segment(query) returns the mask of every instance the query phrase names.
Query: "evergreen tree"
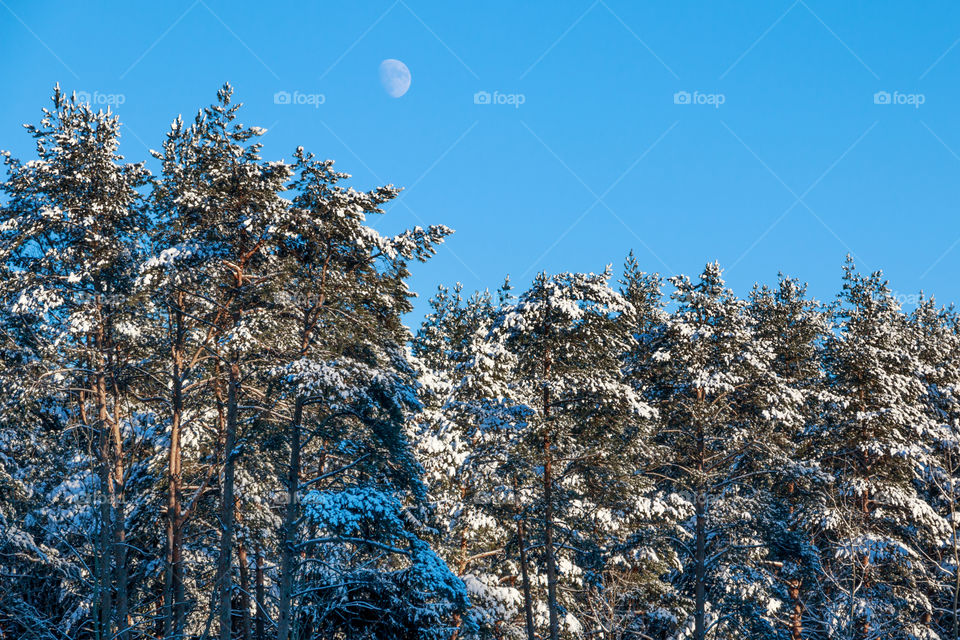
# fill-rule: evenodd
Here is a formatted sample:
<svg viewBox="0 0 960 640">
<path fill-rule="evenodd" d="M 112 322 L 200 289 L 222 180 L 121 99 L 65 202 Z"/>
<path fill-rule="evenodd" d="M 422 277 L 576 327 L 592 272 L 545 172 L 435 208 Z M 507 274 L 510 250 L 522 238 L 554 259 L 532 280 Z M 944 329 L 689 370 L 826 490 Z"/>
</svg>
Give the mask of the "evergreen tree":
<svg viewBox="0 0 960 640">
<path fill-rule="evenodd" d="M 584 625 L 573 613 L 571 605 L 577 590 L 585 590 L 590 578 L 585 573 L 600 566 L 602 546 L 590 532 L 601 532 L 616 525 L 620 514 L 630 507 L 631 492 L 624 487 L 635 476 L 620 456 L 630 450 L 631 426 L 656 415 L 624 380 L 620 365 L 627 341 L 617 317 L 629 309 L 629 303 L 609 286 L 610 273 L 539 275 L 497 327 L 517 364 L 513 379 L 516 386 L 515 397 L 532 411 L 525 428 L 523 454 L 531 466 L 530 499 L 540 524 L 532 525 L 540 542 L 546 579 L 546 618 L 550 639 L 559 639 L 561 620 L 568 633 L 579 634 Z M 562 593 L 559 587 L 561 578 L 568 586 Z"/>
<path fill-rule="evenodd" d="M 391 185 L 364 193 L 337 184 L 350 176 L 334 170 L 332 161 L 320 161 L 298 148 L 293 202 L 282 223 L 277 253 L 284 281 L 271 306 L 279 321 L 277 358 L 284 363 L 272 372 L 275 403 L 283 421 L 285 446 L 288 451 L 281 547 L 278 638 L 307 637 L 324 629 L 353 634 L 386 634 L 398 624 L 397 609 L 411 595 L 394 582 L 389 594 L 370 582 L 371 566 L 380 568 L 376 558 L 358 560 L 371 544 L 380 553 L 392 549 L 411 564 L 403 570 L 404 580 L 429 578 L 418 573 L 436 562 L 416 533 L 393 522 L 381 530 L 375 513 L 366 522 L 352 500 L 379 505 L 384 519 L 401 517 L 392 510 L 400 503 L 420 520 L 425 519 L 426 494 L 403 427 L 421 406 L 416 397 L 415 371 L 403 346 L 411 337 L 398 318 L 410 308 L 405 281 L 410 260 L 427 260 L 449 231 L 446 227 L 415 228 L 393 237 L 383 237 L 365 223 L 368 215 L 382 214 L 381 206 L 399 193 Z M 437 574 L 435 584 L 403 582 L 403 588 L 423 591 L 418 598 L 433 599 L 432 587 L 444 595 L 431 606 L 463 608 L 462 586 L 454 577 Z M 314 510 L 307 513 L 309 535 L 303 538 L 300 502 L 304 491 L 311 504 L 338 505 L 347 521 Z M 369 605 L 366 623 L 349 619 Z M 398 536 L 411 545 L 409 550 L 392 547 Z M 440 621 L 420 621 L 428 635 Z M 342 563 L 316 563 L 319 557 L 338 557 Z M 371 613 L 379 606 L 387 610 L 382 616 Z M 382 561 L 387 565 L 400 561 L 396 558 Z M 304 555 L 314 562 L 297 562 Z M 369 585 L 370 593 L 355 585 Z"/>
<path fill-rule="evenodd" d="M 788 458 L 784 435 L 775 426 L 794 417 L 796 396 L 774 371 L 771 345 L 757 336 L 741 301 L 724 284 L 718 264 L 708 264 L 696 284 L 683 276 L 672 278 L 676 308 L 664 325 L 646 372 L 651 381 L 648 394 L 663 421 L 655 440 L 666 453 L 657 471 L 687 513 L 686 534 L 676 546 L 683 570 L 676 575 L 678 590 L 688 601 L 692 616 L 681 622 L 682 632 L 700 640 L 709 637 L 775 637 L 780 602 L 775 579 L 767 569 L 771 550 L 763 535 L 765 527 L 761 519 L 770 500 L 771 473 Z"/>
<path fill-rule="evenodd" d="M 182 423 L 182 396 L 186 375 L 202 375 L 215 403 L 218 444 L 219 489 L 217 589 L 219 633 L 222 640 L 230 638 L 232 615 L 237 460 L 242 454 L 242 426 L 250 424 L 258 415 L 255 387 L 259 369 L 269 364 L 259 360 L 264 338 L 270 336 L 270 320 L 263 301 L 275 285 L 275 256 L 271 249 L 275 231 L 287 205 L 280 195 L 292 171 L 286 164 L 265 162 L 260 157 L 261 144 L 253 142 L 264 130 L 236 123 L 239 104 L 231 104 L 232 88 L 226 84 L 218 93 L 218 102 L 198 113 L 193 125 L 186 127 L 177 119 L 158 157 L 164 165 L 155 197 L 164 216 L 157 252 L 149 266 L 172 266 L 173 276 L 163 279 L 162 302 L 172 314 L 172 385 L 168 515 L 168 561 L 172 566 L 167 602 L 176 603 L 182 587 L 178 569 L 178 529 L 182 527 L 180 442 Z M 184 352 L 184 317 L 193 317 L 202 336 L 192 353 Z M 173 613 L 173 634 L 180 623 L 180 614 Z"/>
<path fill-rule="evenodd" d="M 423 376 L 425 409 L 413 427 L 415 439 L 441 529 L 440 543 L 449 564 L 466 583 L 473 607 L 473 625 L 483 632 L 518 637 L 531 631 L 532 609 L 525 606 L 529 601 L 529 575 L 526 571 L 524 526 L 518 511 L 516 448 L 529 411 L 526 406 L 514 403 L 510 376 L 516 364 L 500 338 L 491 330 L 501 318 L 510 291 L 507 284 L 494 296 L 487 292 L 475 294 L 464 303 L 458 287 L 451 291 L 442 288 L 431 301 L 432 313 L 427 316 L 414 343 L 414 351 L 427 373 Z"/>
<path fill-rule="evenodd" d="M 822 409 L 824 380 L 822 362 L 823 344 L 829 331 L 828 318 L 818 303 L 807 299 L 805 286 L 794 279 L 781 276 L 777 287 L 757 286 L 751 293 L 748 311 L 756 340 L 769 346 L 772 358 L 770 365 L 781 386 L 782 402 L 773 427 L 780 444 L 779 455 L 770 461 L 777 470 L 761 486 L 767 495 L 766 505 L 758 515 L 764 539 L 770 552 L 763 566 L 775 580 L 773 593 L 784 605 L 773 615 L 790 633 L 791 640 L 801 640 L 804 636 L 806 618 L 810 618 L 808 607 L 818 610 L 818 581 L 821 550 L 817 548 L 811 527 L 814 516 L 808 508 L 828 477 L 819 470 L 815 452 L 809 445 L 809 434 L 818 420 Z"/>
<path fill-rule="evenodd" d="M 31 379 L 10 382 L 13 402 L 32 404 L 42 423 L 57 425 L 58 435 L 73 444 L 59 449 L 69 471 L 45 478 L 43 490 L 57 492 L 56 479 L 73 484 L 83 493 L 98 493 L 98 514 L 86 513 L 87 521 L 70 534 L 83 537 L 90 529 L 98 533 L 76 562 L 90 561 L 96 574 L 76 606 L 96 609 L 98 633 L 128 638 L 130 608 L 126 484 L 130 479 L 127 439 L 135 437 L 137 416 L 130 412 L 129 396 L 136 345 L 136 296 L 132 286 L 141 238 L 148 226 L 141 190 L 150 179 L 143 165 L 126 163 L 117 152 L 120 123 L 110 112 L 95 112 L 88 106 L 66 96 L 56 87 L 52 109 L 45 109 L 40 125 L 25 127 L 36 142 L 37 159 L 24 163 L 5 155 L 9 178 L 2 186 L 9 200 L 2 211 L 0 260 L 4 265 L 3 296 L 8 306 L 9 330 L 18 335 L 19 358 L 35 363 Z M 52 546 L 62 546 L 62 541 L 49 540 Z"/>
<path fill-rule="evenodd" d="M 930 637 L 960 638 L 960 544 L 958 540 L 957 485 L 960 468 L 960 439 L 957 434 L 960 423 L 960 370 L 956 367 L 960 359 L 960 337 L 956 312 L 952 309 L 938 309 L 932 297 L 921 300 L 909 319 L 920 368 L 916 373 L 925 389 L 925 408 L 930 424 L 926 438 L 917 439 L 920 446 L 928 448 L 931 455 L 927 465 L 916 469 L 915 483 L 924 498 L 944 520 L 948 528 L 947 535 L 922 542 L 917 546 L 927 566 L 918 586 L 930 601 L 931 610 L 921 617 L 921 626 L 930 625 Z"/>
<path fill-rule="evenodd" d="M 829 606 L 825 613 L 828 632 L 835 637 L 864 638 L 894 638 L 923 636 L 922 623 L 932 606 L 918 586 L 926 571 L 918 545 L 933 544 L 950 535 L 950 526 L 925 500 L 915 483 L 919 470 L 932 465 L 928 448 L 922 445 L 929 437 L 931 425 L 924 408 L 925 388 L 917 373 L 921 369 L 915 344 L 910 338 L 909 325 L 879 272 L 863 277 L 849 260 L 844 269 L 844 287 L 834 311 L 835 328 L 828 341 L 825 357 L 829 398 L 816 439 L 821 466 L 834 477 L 830 493 L 820 497 L 825 573 L 830 581 L 823 591 Z"/>
</svg>

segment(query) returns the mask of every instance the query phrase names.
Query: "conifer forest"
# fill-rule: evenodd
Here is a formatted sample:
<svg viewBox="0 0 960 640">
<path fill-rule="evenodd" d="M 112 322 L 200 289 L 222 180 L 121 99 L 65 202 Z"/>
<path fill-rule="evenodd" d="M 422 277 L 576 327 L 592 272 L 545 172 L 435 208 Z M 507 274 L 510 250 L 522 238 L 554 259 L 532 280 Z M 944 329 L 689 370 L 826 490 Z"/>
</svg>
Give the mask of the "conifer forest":
<svg viewBox="0 0 960 640">
<path fill-rule="evenodd" d="M 259 127 L 245 125 L 231 86 L 224 85 L 213 104 L 171 125 L 148 164 L 119 155 L 119 118 L 60 90 L 25 132 L 36 144 L 29 159 L 5 153 L 0 220 L 0 634 L 3 640 L 651 640 L 960 639 L 960 504 L 960 313 L 927 297 L 905 312 L 881 272 L 864 272 L 838 255 L 836 298 L 818 302 L 801 281 L 785 276 L 737 297 L 714 262 L 690 276 L 648 272 L 632 254 L 592 273 L 540 273 L 524 291 L 505 283 L 496 290 L 437 289 L 422 325 L 405 326 L 413 295 L 408 278 L 453 231 L 439 223 L 386 236 L 372 225 L 401 191 L 391 184 L 358 191 L 335 163 L 300 146 L 288 161 L 263 160 Z"/>
</svg>

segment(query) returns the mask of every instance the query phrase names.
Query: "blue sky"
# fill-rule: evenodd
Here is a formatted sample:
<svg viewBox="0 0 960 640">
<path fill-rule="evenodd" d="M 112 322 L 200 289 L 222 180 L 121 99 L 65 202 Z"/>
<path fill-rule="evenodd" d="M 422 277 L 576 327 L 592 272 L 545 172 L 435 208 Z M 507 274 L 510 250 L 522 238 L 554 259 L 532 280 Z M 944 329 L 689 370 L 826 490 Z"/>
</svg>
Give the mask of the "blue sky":
<svg viewBox="0 0 960 640">
<path fill-rule="evenodd" d="M 386 233 L 426 223 L 445 223 L 457 232 L 429 265 L 416 267 L 412 285 L 421 295 L 416 318 L 437 285 L 461 281 L 467 289 L 496 287 L 507 273 L 521 286 L 537 271 L 599 270 L 634 250 L 646 271 L 698 274 L 706 261 L 719 260 L 733 289 L 745 295 L 754 282 L 774 282 L 779 270 L 808 282 L 815 297 L 830 300 L 838 289 L 844 255 L 852 252 L 863 270 L 883 269 L 909 310 L 912 295 L 921 289 L 946 302 L 960 299 L 960 218 L 956 215 L 960 180 L 960 4 L 947 2 L 860 2 L 794 1 L 633 3 L 622 0 L 458 3 L 410 0 L 345 3 L 306 3 L 182 0 L 159 3 L 46 3 L 0 0 L 0 63 L 6 87 L 0 106 L 0 146 L 26 158 L 33 151 L 20 123 L 37 121 L 55 82 L 117 106 L 125 127 L 123 149 L 130 159 L 144 159 L 178 113 L 191 117 L 228 80 L 246 106 L 243 121 L 270 129 L 263 141 L 267 158 L 288 158 L 297 144 L 335 161 L 359 189 L 389 182 L 409 188 L 376 226 Z M 387 58 L 402 60 L 412 73 L 407 94 L 393 99 L 379 83 L 378 66 Z M 301 104 L 276 104 L 279 91 L 301 96 Z M 475 93 L 496 95 L 491 104 L 475 104 Z"/>
</svg>

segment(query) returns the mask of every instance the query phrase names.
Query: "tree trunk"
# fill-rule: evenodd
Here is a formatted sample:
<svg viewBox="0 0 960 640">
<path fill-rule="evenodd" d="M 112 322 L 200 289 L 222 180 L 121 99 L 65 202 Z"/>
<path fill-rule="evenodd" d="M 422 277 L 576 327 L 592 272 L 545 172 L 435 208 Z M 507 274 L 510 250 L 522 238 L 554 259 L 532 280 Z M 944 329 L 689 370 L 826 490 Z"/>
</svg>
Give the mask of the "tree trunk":
<svg viewBox="0 0 960 640">
<path fill-rule="evenodd" d="M 295 405 L 293 418 L 290 428 L 290 458 L 287 482 L 287 499 L 283 525 L 281 555 L 278 631 L 277 640 L 289 640 L 291 621 L 291 604 L 293 589 L 293 574 L 295 570 L 295 550 L 298 491 L 300 479 L 301 453 L 300 449 L 301 429 L 303 414 L 303 399 L 298 397 Z"/>
<path fill-rule="evenodd" d="M 703 487 L 705 483 L 703 477 L 705 471 L 706 449 L 704 426 L 700 420 L 697 425 L 696 431 L 697 463 L 697 487 L 695 498 L 695 618 L 694 640 L 706 640 L 706 619 L 705 615 L 706 597 L 706 527 L 707 493 Z M 696 389 L 697 399 L 700 403 L 705 400 L 705 392 L 701 389 Z"/>
<path fill-rule="evenodd" d="M 535 631 L 533 618 L 531 589 L 528 571 L 528 561 L 527 556 L 523 522 L 518 508 L 517 528 L 517 532 L 524 605 L 525 623 L 527 635 L 527 640 L 535 640 Z"/>
<path fill-rule="evenodd" d="M 865 484 L 864 493 L 862 497 L 861 506 L 864 522 L 871 522 L 871 493 L 868 485 L 872 479 L 872 462 L 870 452 L 861 452 Z M 870 581 L 870 556 L 868 551 L 861 556 L 862 572 L 861 583 L 865 598 L 869 598 Z M 857 409 L 864 412 L 867 408 L 866 395 L 862 379 L 858 379 L 859 385 L 857 395 L 859 401 Z M 857 631 L 865 639 L 870 637 L 871 633 L 870 619 L 865 615 Z M 864 436 L 868 441 L 874 437 L 873 430 L 869 428 L 865 430 Z"/>
<path fill-rule="evenodd" d="M 552 469 L 551 443 L 549 435 L 544 438 L 544 450 L 546 457 L 544 468 L 544 499 L 545 503 L 544 520 L 548 599 L 550 640 L 559 640 L 559 626 L 557 596 L 557 570 L 553 536 Z"/>
<path fill-rule="evenodd" d="M 544 466 L 544 527 L 547 581 L 550 640 L 559 640 L 559 626 L 557 596 L 557 577 L 556 560 L 553 535 L 553 508 L 552 447 L 550 435 L 550 427 L 547 425 L 547 433 L 544 438 L 543 446 L 545 459 Z M 549 391 L 544 390 L 544 418 L 549 426 Z"/>
<path fill-rule="evenodd" d="M 245 547 L 240 543 L 237 550 L 239 574 L 241 621 L 242 640 L 251 640 L 250 594 L 250 589 L 248 565 L 248 559 Z"/>
<path fill-rule="evenodd" d="M 706 578 L 706 525 L 705 520 L 706 516 L 705 509 L 706 496 L 703 491 L 698 491 L 695 497 L 695 538 L 695 631 L 694 636 L 695 640 L 705 640 L 706 635 L 705 616 L 706 592 L 705 586 Z"/>
<path fill-rule="evenodd" d="M 112 636 L 110 618 L 112 614 L 117 636 L 122 640 L 128 639 L 128 577 L 126 565 L 125 538 L 125 512 L 122 501 L 124 476 L 123 463 L 123 445 L 117 413 L 111 417 L 109 410 L 107 371 L 112 369 L 114 362 L 110 349 L 109 329 L 104 318 L 105 311 L 98 296 L 96 304 L 100 318 L 95 339 L 95 358 L 97 365 L 95 380 L 95 393 L 100 433 L 101 480 L 106 479 L 105 489 L 107 498 L 105 509 L 101 507 L 102 524 L 101 541 L 111 551 L 104 559 L 104 576 L 107 584 L 112 582 L 116 591 L 116 602 L 101 611 L 101 623 L 106 622 L 104 629 L 108 636 Z M 114 394 L 114 407 L 116 411 L 118 400 Z M 103 592 L 109 596 L 110 588 Z M 115 395 L 117 390 L 114 383 L 113 387 Z"/>
<path fill-rule="evenodd" d="M 544 535 L 546 562 L 549 622 L 549 630 L 550 640 L 559 640 L 559 627 L 557 593 L 557 577 L 556 560 L 553 535 L 553 488 L 552 467 L 553 457 L 552 453 L 551 432 L 550 391 L 547 385 L 552 364 L 549 349 L 544 351 L 542 366 L 542 381 L 544 385 L 542 400 L 543 404 L 543 417 L 545 433 L 543 441 L 544 465 L 543 485 L 544 489 Z"/>
<path fill-rule="evenodd" d="M 178 308 L 175 314 L 175 336 L 172 351 L 171 399 L 172 403 L 171 429 L 168 459 L 168 484 L 166 532 L 167 536 L 167 563 L 165 575 L 165 616 L 164 637 L 169 638 L 179 638 L 183 628 L 184 595 L 182 567 L 182 523 L 181 490 L 182 476 L 181 428 L 183 411 L 183 353 L 185 334 L 182 317 Z"/>
<path fill-rule="evenodd" d="M 116 624 L 118 640 L 128 640 L 130 636 L 130 628 L 132 621 L 129 615 L 129 575 L 128 571 L 125 526 L 125 511 L 123 447 L 123 439 L 120 427 L 119 394 L 114 380 L 114 415 L 111 421 L 111 431 L 115 501 L 114 512 L 114 559 L 117 596 Z"/>
<path fill-rule="evenodd" d="M 865 552 L 862 556 L 860 561 L 862 566 L 862 587 L 864 591 L 864 596 L 869 598 L 870 582 L 870 557 L 869 552 Z M 871 502 L 869 488 L 864 493 L 862 504 L 862 510 L 866 521 L 869 522 L 871 515 Z M 871 634 L 871 625 L 869 617 L 864 616 L 859 629 L 860 636 L 865 639 L 870 638 Z"/>
<path fill-rule="evenodd" d="M 958 613 L 960 609 L 960 541 L 958 541 L 956 500 L 955 485 L 950 481 L 946 486 L 949 493 L 949 499 L 951 535 L 951 547 L 955 570 L 952 600 L 952 639 L 960 640 L 960 617 Z M 949 448 L 947 454 L 947 468 L 952 479 L 956 475 Z"/>
<path fill-rule="evenodd" d="M 265 614 L 263 609 L 265 597 L 265 589 L 262 551 L 258 550 L 256 560 L 255 578 L 256 588 L 256 606 L 257 610 L 255 630 L 256 640 L 266 640 L 265 631 Z"/>
<path fill-rule="evenodd" d="M 221 531 L 220 556 L 218 566 L 220 609 L 220 640 L 230 640 L 231 634 L 232 600 L 232 542 L 234 526 L 234 495 L 235 453 L 238 417 L 238 399 L 240 379 L 238 363 L 234 361 L 229 366 L 227 414 L 224 455 L 224 464 L 221 509 Z"/>
<path fill-rule="evenodd" d="M 802 582 L 798 577 L 789 582 L 789 592 L 791 597 L 794 601 L 794 605 L 790 617 L 790 624 L 791 640 L 802 640 L 802 616 L 803 606 L 800 597 L 800 589 Z"/>
<path fill-rule="evenodd" d="M 109 421 L 105 397 L 105 374 L 101 371 L 96 374 L 94 381 L 98 416 L 101 492 L 102 496 L 100 506 L 100 526 L 99 539 L 101 551 L 99 574 L 100 603 L 99 601 L 100 636 L 103 640 L 107 640 L 113 637 L 112 622 L 114 609 L 112 600 L 113 564 L 114 545 L 113 508 L 114 493 L 112 469 L 110 464 L 111 450 L 108 428 Z"/>
</svg>

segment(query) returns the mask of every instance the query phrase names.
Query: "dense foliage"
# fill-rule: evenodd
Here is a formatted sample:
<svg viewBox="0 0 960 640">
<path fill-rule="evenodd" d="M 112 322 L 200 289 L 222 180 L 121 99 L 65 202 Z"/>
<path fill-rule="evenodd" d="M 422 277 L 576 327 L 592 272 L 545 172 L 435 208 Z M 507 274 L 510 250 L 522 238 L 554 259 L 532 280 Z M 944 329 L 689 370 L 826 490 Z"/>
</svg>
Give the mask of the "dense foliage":
<svg viewBox="0 0 960 640">
<path fill-rule="evenodd" d="M 368 224 L 400 191 L 389 185 L 365 192 L 344 186 L 348 176 L 299 147 L 290 163 L 262 160 L 258 128 L 241 125 L 229 85 L 191 122 L 176 119 L 157 153 L 158 174 L 119 155 L 119 121 L 59 92 L 35 127 L 36 159 L 21 161 L 6 154 L 0 237 L 0 638 L 67 639 L 482 639 L 928 639 L 960 637 L 960 559 L 954 479 L 960 472 L 960 316 L 926 299 L 906 314 L 879 273 L 861 275 L 848 260 L 837 300 L 821 305 L 790 277 L 737 298 L 712 263 L 695 279 L 643 273 L 631 255 L 618 281 L 611 272 L 542 274 L 517 295 L 507 283 L 494 293 L 440 288 L 415 336 L 401 321 L 410 308 L 409 266 L 428 259 L 451 230 L 439 225 L 384 237 Z"/>
</svg>

